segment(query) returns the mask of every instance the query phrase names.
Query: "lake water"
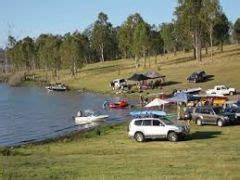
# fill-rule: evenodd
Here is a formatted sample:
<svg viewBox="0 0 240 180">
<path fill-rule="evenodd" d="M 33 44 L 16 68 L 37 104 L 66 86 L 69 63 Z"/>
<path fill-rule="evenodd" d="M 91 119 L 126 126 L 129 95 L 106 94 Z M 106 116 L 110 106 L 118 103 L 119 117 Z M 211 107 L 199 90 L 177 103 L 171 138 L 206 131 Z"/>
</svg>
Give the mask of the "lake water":
<svg viewBox="0 0 240 180">
<path fill-rule="evenodd" d="M 80 131 L 87 128 L 92 128 L 88 125 L 75 125 L 74 121 L 72 118 L 76 113 L 79 110 L 89 109 L 110 115 L 110 117 L 107 121 L 107 123 L 115 123 L 120 122 L 128 118 L 129 109 L 124 109 L 106 110 L 102 108 L 102 104 L 106 100 L 111 98 L 107 96 L 91 93 L 69 92 L 50 92 L 41 87 L 10 87 L 4 84 L 0 84 L 0 146 L 12 146 L 34 142 L 56 137 L 76 131 Z"/>
</svg>

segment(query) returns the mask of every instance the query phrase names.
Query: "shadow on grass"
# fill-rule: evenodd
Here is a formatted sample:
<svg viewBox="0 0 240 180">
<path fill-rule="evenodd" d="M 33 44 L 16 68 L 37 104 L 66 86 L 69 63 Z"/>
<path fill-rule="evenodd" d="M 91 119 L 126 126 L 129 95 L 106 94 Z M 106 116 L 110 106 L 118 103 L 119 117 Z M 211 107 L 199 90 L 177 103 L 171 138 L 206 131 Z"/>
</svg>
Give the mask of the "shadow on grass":
<svg viewBox="0 0 240 180">
<path fill-rule="evenodd" d="M 159 63 L 159 64 L 164 65 L 168 65 L 179 64 L 188 62 L 196 60 L 192 57 L 182 57 L 184 58 L 179 58 L 166 62 Z"/>
<path fill-rule="evenodd" d="M 215 138 L 222 134 L 222 132 L 220 131 L 208 131 L 204 132 L 200 131 L 196 131 L 196 132 L 189 134 L 186 138 L 186 140 L 199 140 L 208 139 Z"/>
<path fill-rule="evenodd" d="M 119 67 L 116 65 L 111 65 L 107 66 L 104 66 L 94 67 L 82 70 L 80 71 L 83 72 L 92 72 L 90 71 L 97 72 L 105 72 L 107 70 L 115 70 Z"/>
<path fill-rule="evenodd" d="M 214 75 L 207 75 L 206 79 L 203 81 L 198 83 L 203 83 L 214 80 Z"/>
<path fill-rule="evenodd" d="M 225 50 L 222 52 L 220 51 L 214 52 L 214 55 L 222 54 L 226 54 L 227 55 L 225 55 L 222 57 L 226 56 L 233 55 L 237 54 L 238 56 L 240 49 L 240 48 L 233 48 L 235 49 Z M 229 54 L 228 54 L 225 53 L 229 53 Z"/>
<path fill-rule="evenodd" d="M 179 84 L 182 82 L 172 81 L 169 81 L 165 82 L 166 83 L 162 86 L 167 86 Z"/>
</svg>

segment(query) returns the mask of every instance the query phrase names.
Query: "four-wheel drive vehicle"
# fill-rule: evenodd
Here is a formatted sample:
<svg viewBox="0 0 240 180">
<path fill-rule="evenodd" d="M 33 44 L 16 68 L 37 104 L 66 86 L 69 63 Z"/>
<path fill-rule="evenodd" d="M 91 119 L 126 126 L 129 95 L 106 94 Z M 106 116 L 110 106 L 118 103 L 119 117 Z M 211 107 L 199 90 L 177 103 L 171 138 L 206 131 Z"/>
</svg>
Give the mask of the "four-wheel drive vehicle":
<svg viewBox="0 0 240 180">
<path fill-rule="evenodd" d="M 229 114 L 235 118 L 235 122 L 233 123 L 238 123 L 239 125 L 240 121 L 240 107 L 236 107 L 232 106 L 234 107 L 226 107 L 224 110 L 224 112 Z"/>
<path fill-rule="evenodd" d="M 196 82 L 194 83 L 201 82 L 202 82 L 206 80 L 208 76 L 206 75 L 205 71 L 195 71 L 197 72 L 193 72 L 188 78 L 187 76 L 187 81 L 192 82 Z"/>
<path fill-rule="evenodd" d="M 225 103 L 223 105 L 224 108 L 240 108 L 240 101 L 225 101 Z"/>
<path fill-rule="evenodd" d="M 220 126 L 223 126 L 231 122 L 234 122 L 235 120 L 234 115 L 223 111 L 222 107 L 221 107 L 202 106 L 195 108 L 192 114 L 192 120 L 198 125 L 208 124 L 212 124 Z"/>
<path fill-rule="evenodd" d="M 147 139 L 151 139 L 166 138 L 170 141 L 174 142 L 184 138 L 189 132 L 190 130 L 188 126 L 181 125 L 177 125 L 170 121 L 164 118 L 158 119 L 160 118 L 137 118 L 139 119 L 134 119 L 130 121 L 129 127 L 129 131 L 128 133 L 129 137 L 133 138 L 138 142 L 142 142 L 146 140 Z"/>
<path fill-rule="evenodd" d="M 113 80 L 110 84 L 110 86 L 114 89 L 112 90 L 121 89 L 119 88 L 123 87 L 127 86 L 127 83 L 125 79 L 117 79 Z"/>
<path fill-rule="evenodd" d="M 208 94 L 224 95 L 234 95 L 236 93 L 236 89 L 234 88 L 229 88 L 224 85 L 218 85 L 213 87 L 215 88 L 213 89 L 209 89 L 205 92 Z"/>
</svg>

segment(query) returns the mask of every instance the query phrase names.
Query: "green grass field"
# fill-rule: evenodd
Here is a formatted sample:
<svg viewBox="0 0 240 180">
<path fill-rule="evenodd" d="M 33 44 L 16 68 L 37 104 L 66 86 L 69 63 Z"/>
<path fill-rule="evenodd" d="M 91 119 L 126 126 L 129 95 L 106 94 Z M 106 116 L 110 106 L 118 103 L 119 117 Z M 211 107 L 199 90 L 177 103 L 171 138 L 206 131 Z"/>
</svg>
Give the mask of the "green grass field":
<svg viewBox="0 0 240 180">
<path fill-rule="evenodd" d="M 30 145 L 25 147 L 0 150 L 0 179 L 100 179 L 240 179 L 240 135 L 239 126 L 229 126 L 221 128 L 214 126 L 208 126 L 198 127 L 195 125 L 191 125 L 191 132 L 186 141 L 174 143 L 166 141 L 149 141 L 145 143 L 137 143 L 127 137 L 127 128 L 128 122 L 120 125 L 107 127 L 88 133 L 67 138 L 54 142 L 38 145 Z M 167 76 L 167 80 L 172 82 L 170 86 L 165 86 L 161 91 L 170 91 L 176 89 L 195 87 L 209 88 L 217 84 L 224 84 L 240 89 L 239 77 L 240 67 L 240 46 L 233 45 L 224 47 L 224 53 L 220 53 L 215 49 L 215 53 L 213 63 L 208 56 L 204 57 L 202 65 L 191 59 L 191 53 L 180 53 L 176 56 L 170 55 L 163 57 L 158 56 L 158 63 L 154 65 L 154 58 L 152 58 L 151 70 L 155 70 Z M 135 72 L 134 61 L 130 59 L 126 60 L 122 60 L 88 65 L 81 70 L 76 78 L 72 79 L 66 70 L 61 72 L 61 80 L 74 88 L 78 89 L 85 88 L 91 90 L 105 93 L 110 91 L 108 84 L 111 79 L 122 77 L 128 77 Z M 185 79 L 191 72 L 199 69 L 203 69 L 208 73 L 214 75 L 214 79 L 205 83 L 193 84 L 187 83 Z M 149 69 L 139 68 L 138 72 L 143 72 Z M 158 92 L 159 90 L 149 92 Z"/>
<path fill-rule="evenodd" d="M 186 141 L 174 143 L 166 141 L 150 141 L 143 143 L 139 143 L 127 138 L 127 124 L 122 125 L 114 126 L 101 129 L 99 135 L 99 130 L 72 138 L 46 144 L 29 146 L 22 148 L 12 149 L 8 155 L 2 152 L 6 156 L 0 155 L 1 165 L 1 174 L 3 179 L 30 179 L 34 178 L 39 179 L 57 178 L 62 179 L 164 179 L 240 179 L 240 135 L 239 126 L 230 126 L 221 128 L 214 126 L 209 126 L 197 127 L 192 124 L 191 132 Z"/>
</svg>

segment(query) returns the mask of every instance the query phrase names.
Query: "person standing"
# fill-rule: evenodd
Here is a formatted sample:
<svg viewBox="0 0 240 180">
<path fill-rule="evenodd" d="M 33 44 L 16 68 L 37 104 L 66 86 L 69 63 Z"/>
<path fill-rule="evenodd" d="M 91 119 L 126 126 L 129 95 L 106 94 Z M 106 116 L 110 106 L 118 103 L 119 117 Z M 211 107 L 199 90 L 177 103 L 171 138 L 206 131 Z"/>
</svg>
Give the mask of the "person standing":
<svg viewBox="0 0 240 180">
<path fill-rule="evenodd" d="M 140 99 L 139 97 L 141 107 L 145 106 L 144 105 L 144 99 L 142 95 L 140 95 Z"/>
</svg>

